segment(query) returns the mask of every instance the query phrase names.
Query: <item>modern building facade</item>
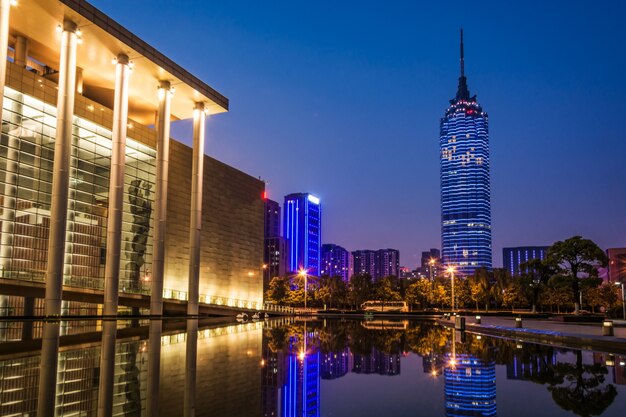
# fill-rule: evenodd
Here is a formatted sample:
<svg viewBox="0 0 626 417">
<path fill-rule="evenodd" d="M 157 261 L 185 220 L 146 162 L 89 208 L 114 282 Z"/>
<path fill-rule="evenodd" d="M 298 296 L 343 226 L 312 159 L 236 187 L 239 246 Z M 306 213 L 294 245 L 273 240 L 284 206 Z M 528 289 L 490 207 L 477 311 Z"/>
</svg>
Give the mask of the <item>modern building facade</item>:
<svg viewBox="0 0 626 417">
<path fill-rule="evenodd" d="M 273 200 L 266 198 L 264 202 L 265 216 L 265 237 L 270 238 L 274 237 L 281 236 L 281 213 L 280 204 Z"/>
<path fill-rule="evenodd" d="M 352 252 L 354 263 L 354 273 L 364 274 L 365 273 L 370 275 L 374 281 L 392 275 L 400 278 L 400 258 L 399 251 L 395 249 L 380 249 L 378 250 L 357 250 Z"/>
<path fill-rule="evenodd" d="M 503 248 L 503 263 L 504 269 L 508 271 L 513 277 L 525 271 L 520 271 L 520 265 L 531 260 L 544 260 L 547 254 L 548 248 L 547 246 L 529 246 L 525 247 L 511 247 Z"/>
<path fill-rule="evenodd" d="M 269 283 L 272 278 L 285 276 L 289 270 L 288 262 L 289 256 L 289 243 L 285 238 L 279 236 L 275 237 L 270 237 L 265 239 L 264 256 L 264 292 L 269 288 Z"/>
<path fill-rule="evenodd" d="M 14 311 L 18 302 L 25 314 L 41 313 L 47 316 L 57 316 L 82 297 L 88 297 L 99 313 L 117 315 L 122 293 L 148 298 L 145 310 L 156 315 L 163 314 L 163 299 L 185 300 L 189 314 L 198 314 L 198 304 L 219 301 L 235 306 L 262 306 L 263 206 L 263 182 L 204 155 L 205 116 L 227 111 L 229 100 L 85 1 L 79 0 L 25 0 L 10 8 L 2 1 L 0 21 L 11 23 L 0 28 L 0 80 L 2 119 L 2 135 L 0 143 L 0 287 L 2 311 Z M 191 119 L 193 123 L 193 149 L 169 138 L 170 120 Z M 66 293 L 73 293 L 74 301 L 64 299 Z"/>
<path fill-rule="evenodd" d="M 289 272 L 296 272 L 302 269 L 306 270 L 308 275 L 315 276 L 320 276 L 321 236 L 321 207 L 319 198 L 310 193 L 296 193 L 285 196 L 283 214 L 283 236 L 289 241 Z"/>
<path fill-rule="evenodd" d="M 440 123 L 440 148 L 442 259 L 443 265 L 455 267 L 460 275 L 470 275 L 479 267 L 492 268 L 489 138 L 488 131 L 488 117 L 477 101 L 476 96 L 470 96 L 464 71 L 463 35 L 461 31 L 461 71 L 458 88 L 455 98 L 451 100 Z"/>
<path fill-rule="evenodd" d="M 439 249 L 432 248 L 428 251 L 423 251 L 421 255 L 421 273 L 426 277 L 432 280 L 438 276 L 443 272 L 441 261 L 441 253 Z"/>
<path fill-rule="evenodd" d="M 354 272 L 353 255 L 343 247 L 333 244 L 323 244 L 321 251 L 321 270 L 320 275 L 337 276 L 341 277 L 343 281 L 347 283 Z"/>
<path fill-rule="evenodd" d="M 606 252 L 609 259 L 608 272 L 608 278 L 609 282 L 619 282 L 626 283 L 626 248 L 609 248 Z"/>
</svg>

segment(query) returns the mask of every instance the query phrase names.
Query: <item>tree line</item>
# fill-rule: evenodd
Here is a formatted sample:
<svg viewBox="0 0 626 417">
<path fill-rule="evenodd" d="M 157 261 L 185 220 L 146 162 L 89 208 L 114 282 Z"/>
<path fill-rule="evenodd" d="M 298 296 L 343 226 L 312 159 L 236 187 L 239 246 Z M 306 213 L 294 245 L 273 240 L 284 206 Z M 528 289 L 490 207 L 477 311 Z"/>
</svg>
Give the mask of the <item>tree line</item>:
<svg viewBox="0 0 626 417">
<path fill-rule="evenodd" d="M 456 308 L 480 311 L 511 309 L 523 309 L 561 313 L 576 312 L 583 308 L 593 312 L 603 312 L 616 315 L 620 311 L 622 294 L 619 286 L 599 279 L 599 268 L 608 266 L 608 257 L 593 241 L 577 236 L 554 243 L 548 250 L 545 260 L 535 259 L 521 265 L 517 275 L 513 275 L 501 268 L 477 269 L 474 274 L 466 277 L 455 276 L 454 295 Z M 388 301 L 405 301 L 413 310 L 447 309 L 452 307 L 452 286 L 449 274 L 436 277 L 432 280 L 421 278 L 406 280 L 391 275 L 375 281 L 369 274 L 354 274 L 347 283 L 337 276 L 323 276 L 310 281 L 307 285 L 307 306 L 320 308 L 359 309 L 360 305 L 368 300 Z M 304 277 L 290 276 L 272 278 L 265 299 L 281 304 L 301 307 L 304 303 Z"/>
</svg>

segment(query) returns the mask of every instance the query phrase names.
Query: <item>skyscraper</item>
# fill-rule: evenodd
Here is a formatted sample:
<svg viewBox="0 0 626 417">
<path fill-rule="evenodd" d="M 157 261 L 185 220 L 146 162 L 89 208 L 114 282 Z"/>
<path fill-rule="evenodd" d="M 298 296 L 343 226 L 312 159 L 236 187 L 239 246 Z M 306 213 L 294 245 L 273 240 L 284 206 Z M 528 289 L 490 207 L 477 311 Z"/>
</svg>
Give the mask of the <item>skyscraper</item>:
<svg viewBox="0 0 626 417">
<path fill-rule="evenodd" d="M 354 274 L 369 274 L 373 278 L 376 274 L 376 252 L 371 250 L 357 250 L 352 252 L 354 263 Z"/>
<path fill-rule="evenodd" d="M 321 270 L 320 275 L 339 276 L 347 283 L 354 272 L 353 259 L 353 255 L 343 247 L 333 244 L 323 244 L 321 252 Z"/>
<path fill-rule="evenodd" d="M 424 276 L 430 279 L 434 279 L 441 273 L 443 269 L 441 263 L 441 253 L 439 249 L 432 248 L 428 251 L 423 251 L 421 257 L 421 271 Z"/>
<path fill-rule="evenodd" d="M 376 279 L 379 279 L 390 276 L 394 276 L 399 277 L 400 273 L 399 251 L 395 249 L 381 249 L 376 252 L 376 261 L 377 265 L 376 270 Z"/>
<path fill-rule="evenodd" d="M 320 267 L 321 221 L 321 208 L 319 198 L 309 193 L 296 193 L 285 196 L 284 204 L 284 214 L 283 223 L 284 237 L 289 241 L 289 266 L 290 272 L 295 272 L 301 269 L 306 269 L 308 275 L 319 276 Z"/>
<path fill-rule="evenodd" d="M 264 228 L 265 232 L 265 238 L 277 237 L 281 235 L 281 227 L 280 218 L 281 216 L 279 203 L 273 200 L 266 198 L 264 202 L 265 216 L 265 224 Z"/>
<path fill-rule="evenodd" d="M 515 247 L 503 248 L 503 262 L 504 268 L 513 276 L 520 274 L 519 266 L 522 264 L 534 259 L 543 260 L 546 258 L 548 247 L 544 246 L 531 246 L 527 247 Z"/>
<path fill-rule="evenodd" d="M 463 33 L 461 30 L 460 57 L 460 76 L 456 97 L 452 99 L 440 123 L 440 152 L 442 247 L 442 260 L 444 264 L 456 267 L 459 274 L 466 275 L 472 274 L 475 269 L 481 267 L 492 268 L 490 187 L 490 173 L 488 123 L 487 115 L 477 101 L 476 96 L 470 96 L 464 71 Z"/>
<path fill-rule="evenodd" d="M 446 417 L 463 417 L 467 416 L 488 417 L 497 416 L 496 393 L 496 380 L 495 363 L 491 361 L 487 362 L 468 354 L 447 354 L 449 365 L 444 368 L 444 386 Z"/>
</svg>

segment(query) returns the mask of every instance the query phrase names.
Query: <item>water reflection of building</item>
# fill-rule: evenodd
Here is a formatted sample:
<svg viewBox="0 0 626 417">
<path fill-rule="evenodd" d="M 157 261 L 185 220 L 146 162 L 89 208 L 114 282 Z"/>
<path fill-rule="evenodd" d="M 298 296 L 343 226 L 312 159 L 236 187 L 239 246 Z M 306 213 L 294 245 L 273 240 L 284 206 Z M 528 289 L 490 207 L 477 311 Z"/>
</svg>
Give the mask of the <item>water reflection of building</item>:
<svg viewBox="0 0 626 417">
<path fill-rule="evenodd" d="M 442 356 L 433 354 L 426 356 L 422 357 L 423 372 L 430 374 L 439 375 L 443 374 L 443 372 L 445 365 L 446 359 Z"/>
<path fill-rule="evenodd" d="M 282 391 L 283 394 L 282 403 L 283 410 L 282 417 L 320 417 L 320 353 L 304 349 L 299 352 L 294 343 L 290 345 L 289 353 L 287 361 L 287 373 Z M 295 342 L 294 337 L 291 342 Z"/>
<path fill-rule="evenodd" d="M 353 356 L 347 347 L 343 351 L 326 353 L 321 355 L 321 367 L 320 371 L 322 379 L 330 380 L 339 378 L 345 376 L 353 367 Z"/>
<path fill-rule="evenodd" d="M 367 354 L 354 354 L 352 372 L 360 374 L 374 374 L 387 375 L 391 376 L 400 374 L 400 366 L 401 362 L 399 353 L 388 353 L 372 348 L 371 352 Z"/>
<path fill-rule="evenodd" d="M 444 371 L 445 386 L 444 390 L 445 398 L 446 417 L 478 416 L 484 417 L 497 415 L 496 402 L 496 390 L 495 363 L 483 361 L 471 355 L 461 354 L 452 355 L 448 354 L 448 365 Z"/>
<path fill-rule="evenodd" d="M 552 349 L 543 354 L 532 354 L 522 358 L 521 354 L 514 354 L 513 361 L 506 364 L 507 374 L 507 379 L 520 380 L 532 380 L 547 372 L 549 367 L 556 365 L 556 355 Z"/>
</svg>

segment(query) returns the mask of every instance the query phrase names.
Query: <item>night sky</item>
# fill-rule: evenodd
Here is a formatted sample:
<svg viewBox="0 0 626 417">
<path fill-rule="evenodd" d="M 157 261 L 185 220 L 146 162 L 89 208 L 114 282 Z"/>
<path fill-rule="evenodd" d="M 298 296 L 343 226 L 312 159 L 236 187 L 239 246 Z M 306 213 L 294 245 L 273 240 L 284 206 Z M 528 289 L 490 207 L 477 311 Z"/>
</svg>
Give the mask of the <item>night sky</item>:
<svg viewBox="0 0 626 417">
<path fill-rule="evenodd" d="M 400 249 L 402 266 L 417 267 L 421 251 L 440 246 L 439 159 L 438 143 L 439 121 L 457 88 L 459 28 L 465 31 L 466 73 L 471 94 L 475 94 L 490 118 L 493 246 L 494 266 L 501 266 L 502 246 L 545 245 L 578 234 L 595 240 L 602 248 L 626 246 L 626 6 L 626 2 L 540 1 L 515 2 L 515 9 L 508 2 L 407 2 L 182 1 L 93 0 L 93 4 L 230 99 L 231 111 L 211 118 L 207 126 L 207 153 L 254 176 L 266 179 L 270 198 L 280 201 L 289 192 L 311 192 L 321 197 L 323 209 L 322 243 L 337 243 L 351 250 L 390 247 Z M 191 124 L 178 121 L 172 131 L 174 137 L 190 144 Z"/>
</svg>

